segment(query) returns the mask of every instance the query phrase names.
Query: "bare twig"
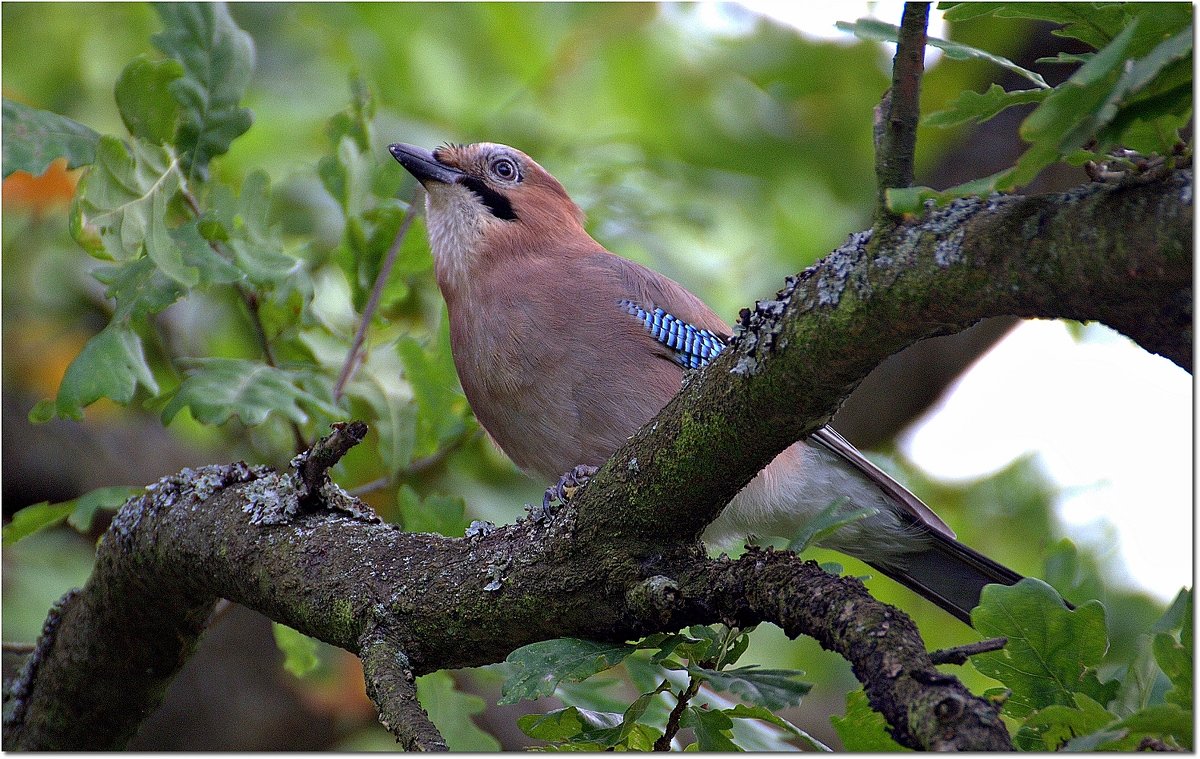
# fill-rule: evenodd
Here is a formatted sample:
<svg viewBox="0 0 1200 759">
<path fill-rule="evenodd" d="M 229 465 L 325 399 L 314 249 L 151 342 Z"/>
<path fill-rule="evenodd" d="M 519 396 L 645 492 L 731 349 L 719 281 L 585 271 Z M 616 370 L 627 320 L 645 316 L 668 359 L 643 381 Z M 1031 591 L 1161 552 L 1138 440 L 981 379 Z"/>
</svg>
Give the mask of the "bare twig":
<svg viewBox="0 0 1200 759">
<path fill-rule="evenodd" d="M 407 466 L 399 470 L 396 474 L 378 478 L 355 487 L 349 490 L 349 494 L 358 497 L 383 489 L 405 479 L 419 475 L 433 468 L 443 462 L 455 451 L 480 434 L 481 427 L 472 426 L 465 429 L 462 433 L 440 449 L 427 456 L 415 459 Z"/>
<path fill-rule="evenodd" d="M 876 174 L 878 189 L 878 219 L 889 215 L 886 203 L 886 189 L 912 186 L 916 136 L 919 117 L 919 99 L 928 21 L 929 3 L 907 2 L 904 7 L 896 53 L 893 63 L 892 86 L 876 109 L 875 130 Z"/>
<path fill-rule="evenodd" d="M 18 654 L 32 654 L 36 647 L 34 643 L 12 642 L 5 642 L 1 644 L 3 653 Z"/>
<path fill-rule="evenodd" d="M 367 425 L 360 421 L 334 423 L 331 427 L 333 431 L 315 444 L 310 450 L 299 456 L 295 463 L 309 495 L 318 492 L 327 478 L 327 471 L 334 465 L 353 447 L 363 440 L 368 431 Z"/>
<path fill-rule="evenodd" d="M 960 665 L 965 663 L 968 657 L 973 655 L 1002 649 L 1008 642 L 1007 638 L 1000 637 L 935 651 L 929 653 L 930 660 L 935 664 L 955 664 Z"/>
<path fill-rule="evenodd" d="M 380 301 L 383 289 L 402 244 L 413 221 L 421 210 L 424 190 L 418 183 L 409 199 L 409 208 L 389 248 L 381 265 L 350 349 L 334 386 L 333 395 L 335 402 L 340 400 L 346 386 L 358 366 L 366 333 Z"/>
</svg>

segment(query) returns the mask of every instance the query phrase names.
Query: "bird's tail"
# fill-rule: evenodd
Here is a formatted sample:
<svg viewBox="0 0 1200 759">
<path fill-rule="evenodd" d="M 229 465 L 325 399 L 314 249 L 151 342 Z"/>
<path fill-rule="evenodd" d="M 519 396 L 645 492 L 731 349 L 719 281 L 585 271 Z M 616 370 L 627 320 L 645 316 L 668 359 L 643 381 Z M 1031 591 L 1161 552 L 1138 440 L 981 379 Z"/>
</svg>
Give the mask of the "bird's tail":
<svg viewBox="0 0 1200 759">
<path fill-rule="evenodd" d="M 1012 585 L 1023 579 L 1021 575 L 946 535 L 928 530 L 929 542 L 922 550 L 904 555 L 891 564 L 866 563 L 929 600 L 970 625 L 970 611 L 978 605 L 983 587 L 993 583 Z"/>
</svg>

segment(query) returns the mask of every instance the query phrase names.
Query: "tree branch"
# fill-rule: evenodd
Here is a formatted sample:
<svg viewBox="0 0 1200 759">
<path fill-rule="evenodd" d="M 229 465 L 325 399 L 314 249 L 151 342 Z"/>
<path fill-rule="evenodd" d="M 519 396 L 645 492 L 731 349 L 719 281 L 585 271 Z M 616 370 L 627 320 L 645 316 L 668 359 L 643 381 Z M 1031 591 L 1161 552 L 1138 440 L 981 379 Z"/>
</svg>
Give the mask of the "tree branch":
<svg viewBox="0 0 1200 759">
<path fill-rule="evenodd" d="M 957 679 L 937 671 L 912 620 L 903 613 L 872 598 L 856 578 L 831 576 L 814 563 L 785 552 L 751 550 L 736 561 L 709 562 L 683 580 L 682 589 L 689 602 L 716 609 L 727 619 L 745 625 L 768 621 L 780 626 L 788 636 L 809 635 L 850 662 L 873 707 L 885 716 L 897 741 L 906 746 L 931 750 L 1012 751 L 1011 739 L 999 717 L 999 706 L 972 695 Z"/>
<path fill-rule="evenodd" d="M 374 630 L 366 636 L 358 651 L 362 662 L 367 693 L 378 709 L 380 722 L 393 733 L 406 751 L 448 751 L 446 743 L 418 701 L 414 676 L 404 652 L 393 643 L 385 632 Z"/>
<path fill-rule="evenodd" d="M 851 659 L 874 707 L 886 714 L 898 740 L 915 747 L 999 745 L 987 710 L 952 679 L 933 672 L 906 617 L 875 603 L 852 581 L 829 577 L 785 554 L 752 553 L 738 562 L 708 560 L 697 537 L 728 500 L 778 452 L 828 419 L 844 396 L 884 357 L 917 340 L 963 327 L 990 314 L 1100 319 L 1185 366 L 1191 364 L 1191 172 L 1179 172 L 1154 183 L 1121 187 L 1086 186 L 1061 195 L 964 200 L 883 233 L 854 235 L 841 249 L 791 280 L 777 296 L 744 313 L 737 343 L 707 369 L 689 377 L 681 394 L 611 459 L 586 488 L 552 519 L 528 520 L 468 539 L 404 533 L 323 481 L 311 505 L 300 501 L 311 488 L 296 475 L 245 466 L 207 467 L 164 480 L 121 510 L 98 548 L 96 567 L 86 586 L 54 614 L 14 693 L 4 741 L 9 748 L 114 748 L 123 744 L 192 649 L 218 596 L 240 603 L 292 627 L 366 657 L 387 721 L 404 741 L 436 748 L 436 735 L 412 707 L 407 676 L 499 661 L 518 646 L 564 635 L 618 641 L 701 621 L 775 621 L 791 634 L 807 633 Z"/>
<path fill-rule="evenodd" d="M 1005 637 L 988 639 L 945 649 L 930 652 L 929 657 L 934 664 L 951 664 L 960 665 L 965 664 L 969 657 L 974 655 L 1003 649 L 1008 641 Z"/>
</svg>

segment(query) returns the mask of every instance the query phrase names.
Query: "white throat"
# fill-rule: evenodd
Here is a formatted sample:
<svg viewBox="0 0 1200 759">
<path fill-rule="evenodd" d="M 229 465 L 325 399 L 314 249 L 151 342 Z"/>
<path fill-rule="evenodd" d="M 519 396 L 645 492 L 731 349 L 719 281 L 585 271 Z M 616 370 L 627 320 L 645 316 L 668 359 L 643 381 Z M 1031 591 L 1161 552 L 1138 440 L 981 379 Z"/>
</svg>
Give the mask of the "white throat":
<svg viewBox="0 0 1200 759">
<path fill-rule="evenodd" d="M 483 238 L 486 226 L 495 221 L 477 196 L 465 187 L 458 185 L 440 184 L 431 188 L 427 194 L 426 205 L 427 229 L 439 283 L 442 287 L 461 288 L 469 283 L 469 271 Z"/>
</svg>

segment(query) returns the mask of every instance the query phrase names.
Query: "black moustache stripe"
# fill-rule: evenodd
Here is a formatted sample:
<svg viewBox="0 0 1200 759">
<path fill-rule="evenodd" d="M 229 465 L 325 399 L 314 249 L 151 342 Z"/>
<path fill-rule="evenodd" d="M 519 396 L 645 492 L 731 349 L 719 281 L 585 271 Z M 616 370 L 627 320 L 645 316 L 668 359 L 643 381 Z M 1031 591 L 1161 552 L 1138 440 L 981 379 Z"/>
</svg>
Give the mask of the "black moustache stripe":
<svg viewBox="0 0 1200 759">
<path fill-rule="evenodd" d="M 476 194 L 495 217 L 510 221 L 517 221 L 517 216 L 507 198 L 502 194 L 485 185 L 482 181 L 473 177 L 466 177 L 459 182 Z"/>
</svg>

